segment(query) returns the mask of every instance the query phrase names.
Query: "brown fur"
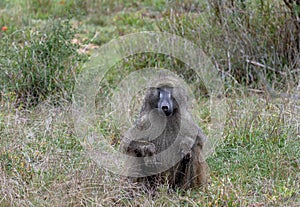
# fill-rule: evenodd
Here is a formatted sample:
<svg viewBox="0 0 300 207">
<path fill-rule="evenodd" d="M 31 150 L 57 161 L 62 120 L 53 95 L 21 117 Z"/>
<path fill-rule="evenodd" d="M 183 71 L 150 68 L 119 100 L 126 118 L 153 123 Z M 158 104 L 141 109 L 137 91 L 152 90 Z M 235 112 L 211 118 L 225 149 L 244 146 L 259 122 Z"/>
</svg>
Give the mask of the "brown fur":
<svg viewBox="0 0 300 207">
<path fill-rule="evenodd" d="M 140 166 L 140 170 L 141 174 L 157 168 L 154 167 L 159 167 L 159 160 L 167 159 L 171 160 L 174 156 L 181 156 L 179 161 L 169 168 L 162 172 L 144 177 L 133 178 L 133 180 L 150 184 L 150 186 L 155 186 L 160 183 L 166 182 L 171 186 L 186 189 L 201 186 L 207 183 L 209 168 L 202 154 L 204 144 L 206 137 L 203 133 L 198 125 L 194 122 L 188 109 L 188 93 L 177 83 L 165 77 L 156 82 L 156 87 L 150 87 L 144 99 L 144 103 L 139 118 L 134 126 L 126 133 L 124 138 L 121 143 L 121 148 L 123 152 L 131 156 L 143 159 L 134 159 L 127 163 L 125 167 L 128 172 L 128 176 L 131 177 L 130 170 L 133 166 Z M 166 87 L 172 88 L 172 97 L 176 97 L 174 103 L 174 113 L 170 116 L 164 118 L 155 111 L 159 97 L 157 93 L 157 88 Z M 156 132 L 151 130 L 151 123 L 157 126 L 165 126 L 159 135 L 154 139 L 148 138 Z M 168 149 L 174 143 L 177 149 L 170 154 L 159 157 L 159 154 Z"/>
</svg>

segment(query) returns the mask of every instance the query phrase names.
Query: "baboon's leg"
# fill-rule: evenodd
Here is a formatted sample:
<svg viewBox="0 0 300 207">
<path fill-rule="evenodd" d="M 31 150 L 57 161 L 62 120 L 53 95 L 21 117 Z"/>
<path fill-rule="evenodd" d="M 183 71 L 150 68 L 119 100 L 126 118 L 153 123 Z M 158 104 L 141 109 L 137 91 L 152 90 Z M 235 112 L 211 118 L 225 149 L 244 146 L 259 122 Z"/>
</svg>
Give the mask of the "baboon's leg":
<svg viewBox="0 0 300 207">
<path fill-rule="evenodd" d="M 202 154 L 202 148 L 198 145 L 196 145 L 193 150 L 193 158 L 191 164 L 192 169 L 191 176 L 191 187 L 195 187 L 205 185 L 208 181 L 209 172 L 209 168 Z"/>
</svg>

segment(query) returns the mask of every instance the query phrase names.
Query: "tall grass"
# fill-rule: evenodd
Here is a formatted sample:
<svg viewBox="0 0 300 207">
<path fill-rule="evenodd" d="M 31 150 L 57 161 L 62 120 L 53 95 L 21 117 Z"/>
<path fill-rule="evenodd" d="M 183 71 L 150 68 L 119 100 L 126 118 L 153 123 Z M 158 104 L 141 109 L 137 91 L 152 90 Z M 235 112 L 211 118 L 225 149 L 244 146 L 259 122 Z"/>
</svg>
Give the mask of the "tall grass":
<svg viewBox="0 0 300 207">
<path fill-rule="evenodd" d="M 79 70 L 79 62 L 83 56 L 79 55 L 77 51 L 78 46 L 72 43 L 75 33 L 71 25 L 68 20 L 53 20 L 49 20 L 36 28 L 25 27 L 10 33 L 4 33 L 0 39 L 1 51 L 1 56 L 0 61 L 1 67 L 0 78 L 0 87 L 2 98 L 8 97 L 15 99 L 18 105 L 28 106 L 35 105 L 41 101 L 45 100 L 50 95 L 59 95 L 65 98 L 70 98 L 76 74 Z"/>
<path fill-rule="evenodd" d="M 79 1 L 75 0 L 65 1 L 36 0 L 32 1 L 6 0 L 0 2 L 0 27 L 7 26 L 7 31 L 0 31 L 0 168 L 0 206 L 246 206 L 250 207 L 275 206 L 300 206 L 300 184 L 299 99 L 289 99 L 293 96 L 276 96 L 275 100 L 268 97 L 269 89 L 297 93 L 295 86 L 299 83 L 299 29 L 297 19 L 299 12 L 298 1 L 273 0 L 225 1 L 214 0 L 154 1 L 119 1 L 95 0 Z M 170 191 L 167 185 L 160 186 L 156 192 L 147 192 L 140 185 L 129 183 L 119 176 L 98 167 L 87 155 L 76 136 L 71 116 L 70 96 L 78 73 L 87 56 L 78 55 L 78 48 L 82 45 L 86 48 L 90 44 L 103 44 L 115 37 L 142 30 L 152 30 L 174 33 L 190 40 L 199 45 L 213 61 L 227 89 L 228 113 L 222 142 L 207 160 L 211 170 L 211 183 L 203 189 L 198 189 Z M 181 75 L 203 101 L 207 99 L 204 86 L 195 84 L 195 74 L 183 63 L 171 57 L 160 54 L 138 54 L 118 63 L 105 76 L 98 95 L 99 100 L 109 100 L 111 92 L 126 75 L 136 70 L 147 67 L 157 67 L 170 68 Z M 116 125 L 108 118 L 102 115 L 99 125 L 102 131 L 116 148 L 122 135 L 122 128 Z M 207 105 L 203 104 L 203 110 L 194 114 L 206 120 L 203 124 L 210 123 L 210 112 Z"/>
<path fill-rule="evenodd" d="M 286 89 L 290 87 L 294 87 L 299 77 L 300 57 L 299 38 L 300 28 L 296 20 L 299 9 L 299 5 L 293 4 L 293 11 L 284 2 L 279 0 L 275 1 L 270 0 L 262 1 L 202 1 L 202 3 L 195 4 L 188 0 L 184 11 L 181 11 L 177 4 L 170 8 L 164 21 L 159 23 L 160 31 L 168 31 L 189 38 L 203 48 L 210 57 L 213 57 L 216 66 L 223 77 L 232 82 L 236 82 L 255 87 L 261 86 L 261 74 L 265 77 L 270 85 L 279 89 Z"/>
</svg>

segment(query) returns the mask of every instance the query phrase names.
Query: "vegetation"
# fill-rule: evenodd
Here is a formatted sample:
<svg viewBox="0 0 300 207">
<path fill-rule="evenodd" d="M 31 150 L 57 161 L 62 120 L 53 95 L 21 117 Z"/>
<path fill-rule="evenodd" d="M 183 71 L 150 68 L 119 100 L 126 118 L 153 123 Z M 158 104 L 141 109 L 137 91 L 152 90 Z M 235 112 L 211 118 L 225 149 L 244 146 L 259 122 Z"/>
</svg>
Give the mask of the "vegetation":
<svg viewBox="0 0 300 207">
<path fill-rule="evenodd" d="M 251 207 L 272 206 L 300 206 L 300 132 L 299 119 L 300 107 L 299 103 L 300 43 L 299 34 L 300 2 L 296 0 L 246 0 L 235 1 L 201 0 L 167 1 L 159 0 L 151 1 L 65 0 L 11 0 L 2 0 L 0 4 L 0 154 L 0 206 L 247 206 Z M 228 107 L 225 129 L 223 134 L 224 140 L 207 160 L 211 170 L 211 182 L 205 189 L 194 189 L 184 192 L 180 190 L 170 192 L 167 185 L 161 187 L 155 192 L 146 192 L 138 185 L 125 183 L 119 176 L 100 168 L 87 154 L 76 135 L 71 114 L 71 99 L 77 75 L 82 72 L 83 65 L 98 48 L 112 39 L 138 31 L 158 31 L 176 34 L 190 40 L 201 48 L 212 61 L 224 83 Z M 131 56 L 113 66 L 105 76 L 97 96 L 99 103 L 110 98 L 113 90 L 122 79 L 132 72 L 147 67 L 170 68 L 190 84 L 198 100 L 203 102 L 203 109 L 195 114 L 202 119 L 204 130 L 211 120 L 207 104 L 207 92 L 204 86 L 195 84 L 197 76 L 186 64 L 165 55 L 145 53 Z M 112 144 L 117 146 L 123 133 L 123 126 L 116 126 L 107 115 L 100 112 L 99 128 Z"/>
</svg>

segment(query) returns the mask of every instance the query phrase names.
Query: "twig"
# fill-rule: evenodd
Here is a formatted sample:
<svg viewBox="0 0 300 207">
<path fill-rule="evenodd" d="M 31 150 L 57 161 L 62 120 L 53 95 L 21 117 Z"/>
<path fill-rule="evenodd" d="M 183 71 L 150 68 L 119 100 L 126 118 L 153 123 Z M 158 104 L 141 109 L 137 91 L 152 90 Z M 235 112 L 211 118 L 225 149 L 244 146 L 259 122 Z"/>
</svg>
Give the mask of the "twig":
<svg viewBox="0 0 300 207">
<path fill-rule="evenodd" d="M 100 34 L 97 32 L 95 32 L 95 35 L 91 38 L 89 42 L 91 42 Z M 83 51 L 86 51 L 88 48 L 89 44 L 87 44 L 83 49 Z"/>
<path fill-rule="evenodd" d="M 279 97 L 284 98 L 288 98 L 299 99 L 300 97 L 300 96 L 296 94 L 278 93 L 272 88 L 266 79 L 261 72 L 262 71 L 256 70 L 257 73 L 259 77 L 263 83 L 266 89 L 268 94 L 273 98 L 277 98 Z M 287 74 L 280 71 L 277 71 L 274 69 L 257 62 L 246 59 L 248 60 L 245 61 L 256 66 L 265 68 L 274 70 L 274 72 L 278 72 L 282 74 L 282 75 L 286 75 Z"/>
<path fill-rule="evenodd" d="M 271 67 L 267 66 L 255 61 L 249 60 L 247 58 L 246 62 L 256 66 L 271 70 L 272 71 L 278 73 L 282 75 L 285 75 L 286 77 L 286 73 L 281 71 L 279 71 Z"/>
</svg>

